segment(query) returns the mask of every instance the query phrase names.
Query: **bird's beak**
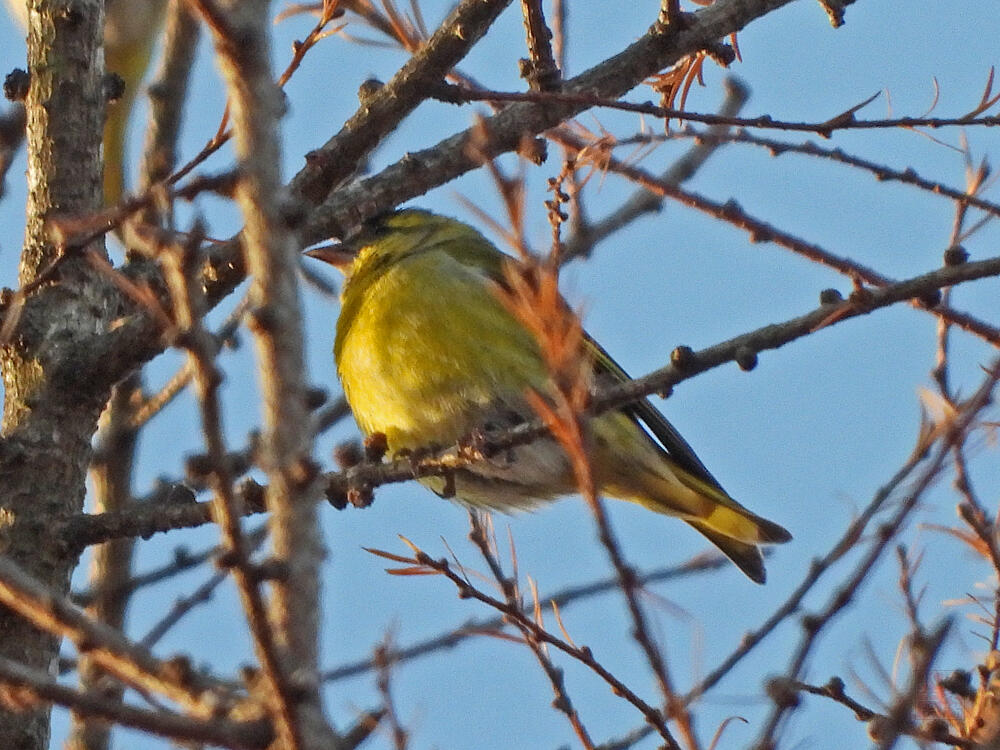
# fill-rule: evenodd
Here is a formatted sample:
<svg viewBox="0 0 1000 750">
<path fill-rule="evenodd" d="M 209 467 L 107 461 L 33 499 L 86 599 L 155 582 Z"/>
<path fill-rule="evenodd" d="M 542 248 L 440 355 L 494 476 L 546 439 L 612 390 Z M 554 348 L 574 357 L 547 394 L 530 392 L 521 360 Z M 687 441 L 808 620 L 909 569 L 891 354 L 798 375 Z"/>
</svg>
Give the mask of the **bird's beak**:
<svg viewBox="0 0 1000 750">
<path fill-rule="evenodd" d="M 346 249 L 344 245 L 340 244 L 332 244 L 319 247 L 306 251 L 304 255 L 321 260 L 335 267 L 342 272 L 348 272 L 356 257 L 355 253 Z"/>
</svg>

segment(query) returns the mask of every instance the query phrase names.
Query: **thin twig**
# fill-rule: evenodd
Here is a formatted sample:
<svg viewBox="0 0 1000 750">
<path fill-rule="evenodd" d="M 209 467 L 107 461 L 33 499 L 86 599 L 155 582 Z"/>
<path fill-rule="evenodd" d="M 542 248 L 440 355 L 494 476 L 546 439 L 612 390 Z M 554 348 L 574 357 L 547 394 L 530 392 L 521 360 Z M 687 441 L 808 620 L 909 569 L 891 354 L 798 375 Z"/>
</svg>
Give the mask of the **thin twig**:
<svg viewBox="0 0 1000 750">
<path fill-rule="evenodd" d="M 97 435 L 97 446 L 90 473 L 96 511 L 126 511 L 133 502 L 132 484 L 137 434 L 131 426 L 132 413 L 142 390 L 140 373 L 135 373 L 114 388 L 102 418 Z M 131 594 L 123 584 L 132 578 L 132 559 L 135 540 L 125 538 L 105 542 L 94 550 L 88 578 L 96 595 L 88 606 L 88 614 L 111 627 L 123 630 Z M 108 725 L 74 716 L 66 750 L 105 750 L 109 747 L 110 729 Z M 104 697 L 120 701 L 124 692 L 123 685 L 110 683 L 103 672 L 83 652 L 78 667 L 81 689 L 86 692 L 100 689 Z"/>
<path fill-rule="evenodd" d="M 560 71 L 554 59 L 551 41 L 553 34 L 547 25 L 540 0 L 521 0 L 521 6 L 528 47 L 529 59 L 521 61 L 521 75 L 528 83 L 532 90 L 543 91 L 550 90 L 557 87 L 561 76 Z"/>
<path fill-rule="evenodd" d="M 471 528 L 469 538 L 476 545 L 491 571 L 504 596 L 508 607 L 519 612 L 521 617 L 511 621 L 521 632 L 525 643 L 535 657 L 549 681 L 554 694 L 553 707 L 565 715 L 582 746 L 587 750 L 594 750 L 594 744 L 566 689 L 563 671 L 554 664 L 548 654 L 543 643 L 535 638 L 535 630 L 520 624 L 529 619 L 523 608 L 516 580 L 509 578 L 504 574 L 492 539 L 485 530 L 482 515 L 474 511 L 469 514 Z M 536 600 L 536 614 L 535 621 L 539 627 L 545 627 L 537 614 L 540 610 Z"/>
<path fill-rule="evenodd" d="M 386 655 L 396 664 L 454 647 L 471 638 L 502 630 L 507 623 L 502 616 L 490 618 L 473 619 L 445 633 L 405 646 L 397 647 Z M 686 577 L 717 570 L 729 564 L 728 559 L 721 555 L 713 553 L 706 553 L 680 565 L 662 568 L 644 573 L 637 573 L 636 578 L 640 586 Z M 551 595 L 540 597 L 542 611 L 550 611 L 554 604 L 561 611 L 571 603 L 618 590 L 618 577 L 612 577 L 588 584 L 566 588 Z M 327 670 L 322 675 L 324 682 L 333 682 L 364 674 L 375 668 L 371 658 L 366 658 Z"/>
<path fill-rule="evenodd" d="M 189 358 L 181 366 L 160 390 L 148 397 L 135 408 L 132 420 L 132 427 L 137 429 L 149 421 L 174 400 L 193 379 L 194 371 L 192 362 Z M 236 341 L 236 333 L 242 325 L 249 306 L 249 299 L 244 297 L 229 314 L 224 322 L 213 334 L 217 350 Z"/>
<path fill-rule="evenodd" d="M 527 616 L 520 607 L 513 607 L 504 600 L 485 593 L 474 587 L 463 573 L 455 572 L 450 562 L 444 559 L 436 560 L 407 541 L 414 553 L 412 559 L 375 551 L 382 556 L 432 571 L 444 576 L 456 587 L 459 598 L 474 599 L 496 610 L 519 628 L 527 628 L 538 642 L 550 645 L 577 660 L 595 673 L 610 686 L 614 693 L 633 705 L 656 730 L 664 740 L 671 736 L 661 712 L 643 699 L 595 658 L 591 649 L 585 645 L 571 644 L 552 633 Z"/>
<path fill-rule="evenodd" d="M 244 511 L 235 492 L 223 434 L 221 407 L 217 390 L 223 379 L 215 361 L 216 348 L 214 339 L 201 323 L 204 307 L 201 292 L 193 276 L 197 268 L 197 232 L 187 246 L 161 248 L 164 276 L 174 300 L 174 313 L 185 346 L 193 363 L 200 411 L 210 469 L 210 481 L 215 497 L 212 507 L 213 516 L 219 527 L 227 552 L 226 559 L 237 585 L 254 642 L 255 651 L 267 678 L 274 683 L 274 695 L 282 695 L 287 685 L 274 636 L 266 615 L 266 608 L 257 571 L 250 558 L 251 552 L 239 523 Z"/>
<path fill-rule="evenodd" d="M 150 110 L 140 170 L 139 193 L 144 192 L 167 178 L 175 167 L 178 142 L 190 77 L 199 37 L 199 25 L 186 0 L 169 0 L 164 24 L 162 61 L 148 88 L 150 99 Z M 141 213 L 140 221 L 158 224 L 157 209 L 162 207 L 153 205 Z"/>
<path fill-rule="evenodd" d="M 962 439 L 982 409 L 988 405 L 1000 373 L 1000 360 L 996 360 L 990 368 L 981 386 L 944 427 L 940 444 L 890 519 L 880 525 L 879 532 L 851 574 L 847 576 L 832 594 L 824 608 L 817 613 L 804 616 L 802 620 L 803 633 L 782 677 L 772 680 L 772 698 L 775 704 L 761 730 L 755 747 L 761 750 L 772 747 L 777 738 L 777 732 L 794 703 L 787 700 L 782 685 L 799 679 L 800 673 L 820 634 L 844 608 L 849 605 L 863 582 L 867 579 L 891 540 L 899 531 L 925 492 L 936 479 L 955 442 Z"/>
<path fill-rule="evenodd" d="M 818 245 L 784 231 L 748 213 L 735 201 L 720 202 L 663 181 L 643 170 L 609 157 L 602 160 L 602 166 L 624 176 L 656 194 L 667 197 L 745 231 L 754 243 L 771 242 L 809 260 L 837 271 L 852 279 L 883 288 L 893 283 L 893 279 L 852 259 L 838 255 Z M 914 300 L 911 304 L 932 313 L 1000 348 L 1000 328 L 956 310 L 943 307 L 936 298 L 933 305 L 924 304 L 922 300 Z M 583 152 L 589 145 L 579 139 L 560 131 L 548 134 L 552 139 L 564 145 L 571 145 Z"/>
<path fill-rule="evenodd" d="M 751 118 L 692 112 L 682 109 L 658 106 L 648 102 L 637 103 L 605 98 L 594 94 L 551 91 L 521 92 L 506 92 L 467 88 L 452 84 L 448 88 L 438 91 L 440 97 L 450 102 L 479 101 L 575 105 L 583 108 L 600 107 L 653 116 L 667 120 L 675 119 L 706 124 L 733 127 L 815 133 L 828 138 L 833 132 L 843 130 L 863 130 L 961 127 L 978 126 L 992 127 L 1000 126 L 1000 115 L 975 117 L 959 116 L 950 118 L 908 117 L 862 120 L 854 117 L 855 107 L 821 122 L 779 120 L 768 115 Z"/>
<path fill-rule="evenodd" d="M 160 640 L 188 614 L 198 605 L 209 601 L 215 589 L 229 577 L 227 571 L 223 570 L 214 573 L 202 584 L 188 595 L 177 599 L 174 603 L 146 633 L 138 642 L 147 648 L 151 648 Z M 266 538 L 266 527 L 262 527 L 256 531 L 247 534 L 247 543 L 254 549 L 260 546 Z"/>
<path fill-rule="evenodd" d="M 664 197 L 641 187 L 620 206 L 604 218 L 587 225 L 584 231 L 575 231 L 565 241 L 563 262 L 579 256 L 588 257 L 594 246 L 633 221 L 646 214 L 659 211 L 664 201 Z M 659 178 L 664 184 L 679 185 L 692 178 L 724 141 L 723 136 L 729 130 L 727 125 L 716 125 L 686 153 L 674 162 Z M 749 89 L 735 78 L 727 77 L 725 81 L 726 98 L 719 112 L 722 116 L 736 115 L 749 98 Z M 563 143 L 563 147 L 573 153 L 573 145 Z"/>
<path fill-rule="evenodd" d="M 721 129 L 699 130 L 692 127 L 673 131 L 669 135 L 644 133 L 618 140 L 615 145 L 621 147 L 659 143 L 681 139 L 692 139 L 699 143 L 720 145 L 725 144 L 739 144 L 755 146 L 765 149 L 774 157 L 790 154 L 796 154 L 823 159 L 867 172 L 880 182 L 897 182 L 912 186 L 935 195 L 940 195 L 955 201 L 961 206 L 978 208 L 992 215 L 1000 216 L 1000 204 L 985 199 L 980 196 L 922 176 L 911 167 L 899 169 L 845 151 L 840 147 L 824 147 L 810 141 L 795 143 L 755 135 L 744 130 L 730 131 Z M 960 242 L 960 235 L 953 234 L 952 245 Z"/>
<path fill-rule="evenodd" d="M 391 669 L 393 662 L 388 655 L 391 650 L 391 639 L 387 637 L 384 641 L 376 646 L 373 658 L 377 673 L 376 680 L 376 685 L 382 699 L 384 715 L 382 720 L 389 724 L 395 750 L 407 750 L 409 734 L 400 723 L 391 691 Z"/>
</svg>

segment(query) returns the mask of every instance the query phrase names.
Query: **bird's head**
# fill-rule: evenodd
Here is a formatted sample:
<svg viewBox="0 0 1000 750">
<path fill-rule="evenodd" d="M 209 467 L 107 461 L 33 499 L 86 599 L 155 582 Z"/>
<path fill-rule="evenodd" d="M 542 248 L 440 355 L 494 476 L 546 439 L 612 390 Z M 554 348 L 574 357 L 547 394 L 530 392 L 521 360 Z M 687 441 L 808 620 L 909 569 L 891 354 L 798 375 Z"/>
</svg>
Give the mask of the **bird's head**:
<svg viewBox="0 0 1000 750">
<path fill-rule="evenodd" d="M 446 243 L 450 244 L 465 239 L 478 243 L 483 240 L 478 232 L 464 223 L 420 209 L 406 209 L 381 215 L 368 221 L 356 232 L 341 242 L 309 250 L 304 255 L 321 260 L 339 269 L 348 278 L 365 275 L 393 264 L 417 252 Z"/>
</svg>

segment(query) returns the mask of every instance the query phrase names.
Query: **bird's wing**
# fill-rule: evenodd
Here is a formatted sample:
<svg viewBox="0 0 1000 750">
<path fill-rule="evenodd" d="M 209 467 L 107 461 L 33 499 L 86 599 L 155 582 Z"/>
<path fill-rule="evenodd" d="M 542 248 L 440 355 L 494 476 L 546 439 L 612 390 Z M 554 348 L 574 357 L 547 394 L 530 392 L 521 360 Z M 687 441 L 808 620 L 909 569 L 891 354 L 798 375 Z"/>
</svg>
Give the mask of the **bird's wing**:
<svg viewBox="0 0 1000 750">
<path fill-rule="evenodd" d="M 644 398 L 623 408 L 622 411 L 637 421 L 642 422 L 655 437 L 674 463 L 690 474 L 723 491 L 721 486 L 708 470 L 688 443 L 663 415 L 648 399 Z M 596 380 L 598 384 L 622 383 L 632 380 L 625 370 L 610 356 L 606 350 L 587 334 L 587 346 L 591 349 L 595 364 Z"/>
<path fill-rule="evenodd" d="M 634 420 L 643 423 L 675 464 L 688 473 L 725 493 L 720 484 L 709 471 L 688 443 L 665 417 L 653 405 L 648 399 L 641 399 L 621 410 Z M 503 265 L 511 258 L 497 250 L 492 244 L 485 242 L 479 243 L 463 244 L 461 261 L 477 268 L 501 286 L 505 285 Z M 590 334 L 585 334 L 586 345 L 593 359 L 597 384 L 623 383 L 632 379 L 627 373 Z"/>
</svg>

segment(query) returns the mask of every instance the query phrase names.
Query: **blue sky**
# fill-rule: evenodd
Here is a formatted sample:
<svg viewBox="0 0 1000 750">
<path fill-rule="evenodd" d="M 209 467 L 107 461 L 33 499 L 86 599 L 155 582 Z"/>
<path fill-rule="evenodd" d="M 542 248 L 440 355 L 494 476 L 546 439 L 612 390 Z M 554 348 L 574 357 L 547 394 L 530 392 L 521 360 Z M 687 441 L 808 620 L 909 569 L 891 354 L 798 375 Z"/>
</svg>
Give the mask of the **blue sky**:
<svg viewBox="0 0 1000 750">
<path fill-rule="evenodd" d="M 796 587 L 812 559 L 823 554 L 911 451 L 935 353 L 935 319 L 900 305 L 826 330 L 762 357 L 751 374 L 727 365 L 679 386 L 662 408 L 734 498 L 790 529 L 796 538 L 770 556 L 768 585 L 755 587 L 734 568 L 653 588 L 647 604 L 679 685 L 684 688 L 720 661 Z M 564 291 L 585 313 L 586 328 L 634 375 L 660 368 L 678 343 L 699 348 L 811 310 L 826 286 L 850 292 L 849 280 L 669 202 L 660 214 L 637 222 L 566 273 Z M 745 115 L 823 121 L 881 91 L 862 117 L 924 114 L 940 90 L 936 114 L 955 117 L 975 107 L 996 56 L 1000 17 L 990 3 L 860 0 L 848 8 L 846 27 L 832 30 L 817 2 L 800 0 L 747 28 L 739 37 L 743 60 L 730 70 L 753 90 Z M 947 200 L 830 163 L 736 145 L 719 151 L 689 186 L 716 200 L 736 199 L 750 214 L 895 277 L 904 278 L 938 267 L 949 236 L 954 208 Z M 390 577 L 363 546 L 405 552 L 396 535 L 401 533 L 438 557 L 450 548 L 473 569 L 483 567 L 468 541 L 465 511 L 409 484 L 382 488 L 370 510 L 322 511 L 327 546 L 324 663 L 330 667 L 365 656 L 387 631 L 402 645 L 492 613 L 458 597 L 443 579 Z M 414 747 L 495 748 L 576 746 L 568 725 L 550 706 L 551 690 L 526 648 L 481 637 L 448 652 L 397 667 L 392 689 Z M 399 52 L 355 46 L 333 37 L 311 52 L 287 89 L 290 111 L 284 125 L 286 178 L 351 115 L 358 85 L 371 75 L 387 80 L 406 58 Z M 992 579 L 986 566 L 928 524 L 954 524 L 956 499 L 947 476 L 927 498 L 903 536 L 913 552 L 924 556 L 920 573 L 927 621 L 952 612 L 958 635 L 937 664 L 944 671 L 974 666 L 983 628 L 965 617 L 973 610 L 948 604 Z M 838 619 L 809 662 L 807 680 L 818 683 L 840 674 L 863 702 L 875 703 L 851 679 L 852 674 L 886 698 L 865 643 L 891 671 L 898 641 L 906 631 L 892 555 L 885 556 L 855 605 Z M 502 540 L 511 529 L 521 572 L 530 574 L 543 592 L 607 576 L 610 569 L 584 503 L 570 499 L 537 512 L 495 519 Z M 800 631 L 793 618 L 695 709 L 705 744 L 723 720 L 737 714 L 751 723 L 729 725 L 719 747 L 749 746 L 767 709 L 762 678 L 783 670 Z M 964 182 L 959 128 L 931 133 L 900 131 L 837 133 L 829 145 L 960 188 Z M 569 607 L 562 613 L 569 632 L 652 701 L 656 687 L 632 641 L 620 596 L 612 593 Z M 221 671 L 248 660 L 245 632 L 232 588 L 224 587 L 211 604 L 192 613 L 162 644 L 158 653 L 186 652 Z M 570 1 L 569 74 L 580 73 L 646 31 L 657 3 L 620 3 L 610 19 L 607 3 Z M 706 549 L 706 542 L 677 522 L 622 503 L 608 507 L 627 558 L 643 570 L 680 562 Z M 193 398 L 187 394 L 152 423 L 143 439 L 136 482 L 141 494 L 160 476 L 179 477 L 184 453 L 197 450 Z M 564 661 L 569 691 L 593 737 L 602 742 L 641 725 L 641 717 L 580 666 Z M 435 104 L 419 108 L 371 159 L 373 171 L 469 125 L 475 108 Z M 516 3 L 461 67 L 487 85 L 519 91 L 515 58 L 524 54 Z M 864 728 L 845 708 L 807 697 L 807 705 L 785 731 L 782 746 L 838 747 L 865 741 Z M 259 424 L 249 346 L 223 356 L 227 431 L 235 447 Z M 224 101 L 205 41 L 181 151 L 191 157 L 214 132 Z M 305 294 L 310 379 L 336 392 L 331 352 L 337 305 L 310 291 Z M 13 286 L 24 199 L 23 155 L 7 177 L 8 196 L 0 203 L 0 271 Z M 463 195 L 502 219 L 488 176 L 476 172 L 412 203 L 476 223 L 456 196 Z M 370 676 L 332 685 L 326 694 L 330 716 L 342 727 L 379 700 Z M 129 631 L 141 635 L 172 599 L 189 591 L 208 574 L 199 570 L 137 597 Z M 954 335 L 953 381 L 964 395 L 974 389 L 993 353 L 983 343 L 959 333 Z M 544 183 L 560 166 L 552 159 L 542 168 L 529 170 L 528 229 L 537 248 L 547 243 Z M 153 567 L 179 543 L 196 549 L 216 539 L 212 528 L 154 538 L 140 546 L 138 568 Z M 994 279 L 957 289 L 954 304 L 994 321 L 1000 282 Z M 996 446 L 981 441 L 971 469 L 985 500 L 996 504 L 1000 484 Z M 587 205 L 595 217 L 613 209 L 632 189 L 612 176 L 588 186 Z M 625 137 L 640 127 L 637 116 L 602 111 L 581 115 L 581 122 Z M 694 88 L 688 107 L 713 113 L 720 104 L 722 71 L 708 64 L 705 88 Z M 24 64 L 19 30 L 0 18 L 0 63 L 5 71 Z M 279 69 L 309 25 L 297 19 L 277 26 L 273 57 Z M 237 213 L 216 201 L 201 204 L 214 236 L 226 237 L 240 227 Z M 819 609 L 856 558 L 840 562 L 807 601 L 806 610 Z M 995 128 L 963 131 L 976 158 L 999 150 Z M 989 225 L 966 245 L 974 258 L 994 255 L 998 230 Z M 149 387 L 166 380 L 182 359 L 170 351 L 149 367 Z M 323 438 L 316 453 L 327 464 L 333 444 L 356 434 L 348 421 Z M 643 165 L 659 171 L 689 144 L 662 145 Z M 448 4 L 429 0 L 422 5 L 429 25 L 441 19 Z M 131 738 L 131 747 L 166 746 L 147 738 Z M 231 157 L 223 154 L 207 168 L 221 171 Z M 638 102 L 655 96 L 645 88 L 628 96 Z M 391 738 L 380 735 L 370 747 L 391 747 Z"/>
</svg>

